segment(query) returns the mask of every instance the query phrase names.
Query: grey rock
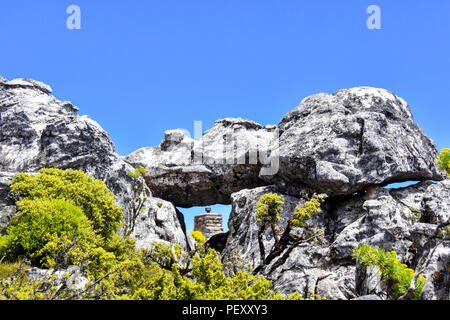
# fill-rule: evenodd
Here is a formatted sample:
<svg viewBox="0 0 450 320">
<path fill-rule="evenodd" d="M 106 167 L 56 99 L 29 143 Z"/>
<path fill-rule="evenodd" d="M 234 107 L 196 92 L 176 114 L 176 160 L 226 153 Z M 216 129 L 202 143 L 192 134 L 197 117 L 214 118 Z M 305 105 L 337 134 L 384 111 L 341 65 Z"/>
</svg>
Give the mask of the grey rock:
<svg viewBox="0 0 450 320">
<path fill-rule="evenodd" d="M 428 265 L 424 271 L 426 278 L 424 289 L 423 287 L 421 298 L 427 300 L 450 300 L 450 241 L 446 241 L 438 245 L 435 242 L 431 249 L 437 248 L 431 256 Z M 426 251 L 421 254 L 428 256 Z"/>
<path fill-rule="evenodd" d="M 414 222 L 414 216 L 410 208 L 414 206 L 419 210 L 424 210 L 429 207 L 427 203 L 433 199 L 433 206 L 445 208 L 448 204 L 448 197 L 430 197 L 431 194 L 444 194 L 447 189 L 447 180 L 437 183 L 423 182 L 401 189 L 388 189 L 380 187 L 375 189 L 371 199 L 365 200 L 360 196 L 328 198 L 322 206 L 322 212 L 310 221 L 313 227 L 324 229 L 325 237 L 320 243 L 313 243 L 294 249 L 285 263 L 268 276 L 273 281 L 272 288 L 287 293 L 298 291 L 307 297 L 313 292 L 331 299 L 351 299 L 357 296 L 373 293 L 387 297 L 388 291 L 386 284 L 380 282 L 376 272 L 369 268 L 367 273 L 358 270 L 356 262 L 352 257 L 352 250 L 358 246 L 366 243 L 390 251 L 394 250 L 401 261 L 414 268 L 419 258 L 429 251 L 430 241 L 436 242 L 437 224 Z M 269 186 L 242 190 L 232 195 L 232 209 L 229 221 L 229 234 L 223 254 L 230 255 L 235 252 L 256 267 L 260 261 L 255 214 L 255 204 L 261 195 L 270 192 L 276 192 L 286 198 L 280 226 L 282 226 L 297 204 L 300 198 L 287 195 L 276 186 Z M 448 251 L 449 245 L 447 240 L 436 253 L 426 272 L 430 274 L 436 271 L 444 275 L 448 262 Z M 447 299 L 449 280 L 443 275 L 439 284 L 427 283 L 424 298 Z M 264 241 L 267 253 L 273 243 L 272 235 L 266 231 Z"/>
<path fill-rule="evenodd" d="M 116 196 L 116 202 L 123 207 L 127 213 L 132 197 L 132 180 L 127 173 L 135 168 L 127 163 L 116 153 L 115 148 L 108 134 L 94 121 L 87 116 L 81 116 L 77 114 L 78 108 L 68 101 L 60 101 L 50 95 L 51 88 L 40 82 L 27 79 L 16 79 L 11 81 L 0 80 L 0 223 L 2 227 L 8 224 L 15 210 L 8 196 L 8 186 L 12 177 L 19 172 L 37 173 L 43 167 L 82 170 L 93 177 L 103 180 L 109 188 Z M 161 216 L 162 221 L 158 227 L 153 220 L 138 222 L 144 224 L 136 228 L 145 234 L 133 234 L 138 237 L 140 246 L 151 245 L 142 239 L 163 240 L 172 239 L 185 247 L 187 243 L 185 232 L 181 227 L 182 223 L 179 215 L 171 204 L 164 203 L 167 208 Z M 156 202 L 163 201 L 157 198 L 153 198 L 148 205 L 148 209 Z"/>
<path fill-rule="evenodd" d="M 450 179 L 447 179 L 436 184 L 431 184 L 427 189 L 423 199 L 424 204 L 423 209 L 428 217 L 430 217 L 431 222 L 440 224 L 444 223 L 448 223 L 450 220 Z"/>
<path fill-rule="evenodd" d="M 184 207 L 209 205 L 218 203 L 229 204 L 231 194 L 244 188 L 250 188 L 267 184 L 258 177 L 263 164 L 267 164 L 269 151 L 273 144 L 276 137 L 276 128 L 270 126 L 266 129 L 262 129 L 260 125 L 252 121 L 239 118 L 224 118 L 216 121 L 214 127 L 204 133 L 201 138 L 192 139 L 181 129 L 166 131 L 164 139 L 159 146 L 140 149 L 125 157 L 126 161 L 134 166 L 143 166 L 147 168 L 146 181 L 154 195 L 172 202 L 177 206 Z"/>
<path fill-rule="evenodd" d="M 85 289 L 90 282 L 90 280 L 82 275 L 81 270 L 76 266 L 72 266 L 67 269 L 61 270 L 46 269 L 42 269 L 34 267 L 25 271 L 29 279 L 33 281 L 39 281 L 50 282 L 54 285 L 58 287 L 64 287 L 70 290 L 74 290 L 79 291 Z"/>
<path fill-rule="evenodd" d="M 383 295 L 388 289 L 387 285 L 382 282 L 381 274 L 380 270 L 378 266 L 370 266 L 364 267 L 358 264 L 357 263 L 356 274 L 356 283 L 357 281 L 356 287 L 358 290 L 360 295 L 364 296 L 372 294 Z"/>
<path fill-rule="evenodd" d="M 166 244 L 179 244 L 188 251 L 193 247 L 192 244 L 186 236 L 186 229 L 183 216 L 174 206 L 172 203 L 158 198 L 150 198 L 145 204 L 145 211 L 140 214 L 133 233 L 131 235 L 136 241 L 136 246 L 140 248 L 151 248 L 153 242 L 160 242 Z"/>
<path fill-rule="evenodd" d="M 349 195 L 373 185 L 379 185 L 408 180 L 444 180 L 444 174 L 439 171 L 434 163 L 437 156 L 437 151 L 434 143 L 413 120 L 409 107 L 405 101 L 387 90 L 367 87 L 358 87 L 338 91 L 333 94 L 318 94 L 305 98 L 299 106 L 285 115 L 279 124 L 280 139 L 278 152 L 273 153 L 279 157 L 279 172 L 274 176 L 263 176 L 262 178 L 271 182 L 284 181 L 311 186 L 314 190 L 332 195 Z"/>
<path fill-rule="evenodd" d="M 237 249 L 239 250 L 239 255 L 254 267 L 258 266 L 260 262 L 260 256 L 257 238 L 258 232 L 258 228 L 254 212 L 256 203 L 263 194 L 271 192 L 281 194 L 276 186 L 266 186 L 252 189 L 244 189 L 231 195 L 232 203 L 232 209 L 229 217 L 228 224 L 229 235 L 225 250 L 225 252 L 230 252 Z M 288 196 L 283 194 L 285 201 L 281 215 L 280 225 L 284 224 L 292 211 L 298 203 L 300 199 L 292 196 Z M 268 229 L 264 235 L 264 243 L 266 248 L 271 248 L 272 241 L 272 237 Z"/>
</svg>

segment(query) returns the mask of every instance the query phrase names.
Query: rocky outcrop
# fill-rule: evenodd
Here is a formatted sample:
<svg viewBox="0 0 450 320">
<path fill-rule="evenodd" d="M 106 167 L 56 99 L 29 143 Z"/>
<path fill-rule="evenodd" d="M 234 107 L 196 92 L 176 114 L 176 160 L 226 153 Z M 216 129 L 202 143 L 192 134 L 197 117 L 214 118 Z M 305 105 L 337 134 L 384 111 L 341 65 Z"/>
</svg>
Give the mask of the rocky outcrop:
<svg viewBox="0 0 450 320">
<path fill-rule="evenodd" d="M 134 168 L 127 163 L 115 152 L 115 148 L 108 134 L 94 121 L 87 116 L 81 116 L 77 114 L 78 108 L 67 101 L 60 101 L 49 94 L 53 91 L 49 86 L 37 81 L 26 79 L 17 79 L 10 81 L 2 78 L 0 82 L 0 223 L 4 226 L 8 223 L 15 211 L 8 197 L 8 186 L 11 179 L 16 173 L 23 171 L 33 173 L 45 167 L 82 170 L 96 178 L 103 180 L 116 196 L 116 202 L 127 210 L 131 200 L 132 190 L 132 179 L 126 174 Z M 187 240 L 174 207 L 162 200 L 154 198 L 151 202 L 163 201 L 165 205 L 164 213 L 160 214 L 158 220 L 141 221 L 141 225 L 136 228 L 144 234 L 134 234 L 141 240 L 137 241 L 142 247 L 151 245 L 143 239 L 166 240 L 171 239 L 178 242 L 186 247 Z M 147 211 L 153 207 L 153 202 L 146 204 Z M 148 211 L 142 215 L 150 215 Z"/>
<path fill-rule="evenodd" d="M 269 151 L 276 142 L 276 127 L 272 126 L 263 127 L 252 121 L 239 118 L 227 118 L 216 121 L 214 127 L 204 133 L 201 138 L 189 138 L 184 130 L 170 130 L 165 132 L 165 137 L 159 146 L 140 149 L 125 157 L 126 161 L 134 166 L 143 166 L 147 168 L 146 180 L 147 184 L 155 195 L 172 202 L 177 206 L 184 207 L 213 205 L 218 203 L 229 204 L 231 194 L 244 188 L 250 188 L 266 184 L 259 176 L 262 164 L 267 164 Z"/>
<path fill-rule="evenodd" d="M 434 163 L 438 153 L 434 144 L 414 121 L 407 103 L 387 90 L 363 87 L 337 91 L 333 94 L 317 94 L 304 99 L 299 106 L 285 115 L 277 127 L 272 125 L 264 127 L 250 120 L 231 118 L 217 120 L 213 128 L 204 133 L 201 138 L 192 139 L 182 130 L 168 130 L 159 146 L 139 149 L 124 159 L 135 166 L 141 165 L 149 169 L 145 180 L 155 195 L 173 202 L 178 206 L 186 207 L 219 203 L 229 204 L 231 193 L 244 189 L 273 184 L 278 185 L 292 185 L 308 187 L 312 190 L 330 195 L 349 195 L 366 189 L 371 186 L 411 180 L 442 180 L 444 176 Z"/>
<path fill-rule="evenodd" d="M 190 238 L 186 237 L 186 229 L 183 215 L 176 209 L 172 203 L 158 198 L 150 198 L 145 204 L 145 211 L 139 215 L 137 223 L 131 236 L 136 239 L 136 245 L 139 247 L 143 247 L 150 248 L 153 242 L 161 242 L 167 244 L 173 244 L 178 243 L 184 248 L 188 250 L 193 247 Z"/>
<path fill-rule="evenodd" d="M 313 227 L 324 230 L 324 238 L 321 243 L 313 243 L 294 249 L 285 263 L 268 276 L 273 280 L 273 288 L 286 293 L 298 291 L 309 297 L 312 291 L 330 299 L 352 299 L 359 295 L 371 294 L 375 292 L 380 293 L 379 288 L 373 287 L 369 275 L 363 276 L 364 281 L 360 281 L 361 277 L 352 256 L 352 249 L 361 244 L 367 243 L 390 251 L 395 250 L 401 261 L 415 268 L 420 258 L 430 253 L 430 249 L 439 242 L 436 221 L 419 222 L 417 214 L 427 217 L 429 208 L 445 208 L 449 205 L 448 190 L 449 179 L 437 184 L 426 182 L 400 189 L 377 188 L 371 198 L 366 200 L 358 195 L 340 198 L 330 198 L 322 205 L 322 212 L 309 222 Z M 229 255 L 237 254 L 256 267 L 260 262 L 254 206 L 262 194 L 269 192 L 276 192 L 283 195 L 285 199 L 280 226 L 283 226 L 287 218 L 291 214 L 301 198 L 282 194 L 276 186 L 270 186 L 243 190 L 232 195 L 232 210 L 229 221 L 229 235 L 224 252 Z M 448 299 L 449 283 L 444 269 L 449 267 L 449 240 L 445 240 L 433 255 L 432 262 L 426 270 L 427 280 L 424 296 L 434 299 Z M 265 248 L 272 248 L 273 236 L 267 231 L 264 236 Z M 436 281 L 435 271 L 442 276 Z M 443 197 L 431 196 L 438 194 Z"/>
<path fill-rule="evenodd" d="M 238 257 L 255 268 L 260 261 L 254 205 L 262 194 L 274 192 L 284 196 L 285 200 L 280 226 L 284 224 L 300 201 L 307 199 L 314 192 L 323 192 L 329 195 L 320 213 L 308 222 L 313 227 L 324 231 L 323 240 L 296 247 L 280 267 L 269 273 L 273 289 L 288 293 L 298 291 L 307 298 L 313 293 L 332 299 L 372 299 L 385 298 L 386 287 L 380 284 L 375 270 L 359 268 L 352 258 L 352 250 L 360 244 L 367 243 L 390 251 L 395 250 L 402 262 L 414 268 L 428 256 L 424 271 L 427 280 L 421 296 L 425 299 L 449 299 L 450 241 L 443 231 L 449 229 L 450 207 L 450 180 L 445 180 L 434 164 L 437 154 L 434 144 L 415 123 L 407 103 L 387 90 L 363 87 L 341 90 L 333 94 L 318 94 L 304 99 L 300 105 L 285 116 L 278 125 L 262 126 L 250 120 L 231 118 L 217 120 L 214 126 L 200 137 L 191 138 L 184 130 L 168 130 L 159 146 L 140 149 L 125 157 L 118 156 L 107 133 L 92 118 L 77 115 L 78 108 L 66 101 L 59 101 L 50 95 L 52 88 L 40 82 L 27 79 L 8 80 L 0 76 L 0 226 L 7 226 L 17 211 L 9 193 L 9 182 L 20 171 L 35 173 L 43 167 L 79 169 L 103 181 L 116 195 L 116 201 L 127 210 L 132 202 L 133 184 L 128 172 L 139 166 L 147 167 L 145 182 L 153 195 L 146 202 L 132 234 L 139 247 L 150 247 L 152 242 L 179 243 L 186 249 L 192 248 L 192 241 L 186 234 L 183 216 L 174 206 L 186 207 L 216 204 L 233 204 L 228 224 L 229 232 L 216 234 L 208 242 L 208 246 L 221 251 L 225 261 Z M 419 184 L 399 189 L 383 189 L 387 183 L 420 179 Z M 267 230 L 263 237 L 266 248 L 272 248 L 272 235 Z M 34 270 L 29 276 L 46 274 L 42 271 Z M 293 232 L 302 236 L 302 229 L 294 228 Z M 444 180 L 436 183 L 424 180 Z"/>
<path fill-rule="evenodd" d="M 414 121 L 409 107 L 405 101 L 387 90 L 365 87 L 358 87 L 338 91 L 333 94 L 318 94 L 305 98 L 299 106 L 285 115 L 279 124 L 279 148 L 275 155 L 280 160 L 280 169 L 275 177 L 264 176 L 262 178 L 272 182 L 285 181 L 294 184 L 306 184 L 316 191 L 334 195 L 349 195 L 373 185 L 379 185 L 410 180 L 441 180 L 445 177 L 437 168 L 434 163 L 438 155 L 434 144 Z"/>
</svg>

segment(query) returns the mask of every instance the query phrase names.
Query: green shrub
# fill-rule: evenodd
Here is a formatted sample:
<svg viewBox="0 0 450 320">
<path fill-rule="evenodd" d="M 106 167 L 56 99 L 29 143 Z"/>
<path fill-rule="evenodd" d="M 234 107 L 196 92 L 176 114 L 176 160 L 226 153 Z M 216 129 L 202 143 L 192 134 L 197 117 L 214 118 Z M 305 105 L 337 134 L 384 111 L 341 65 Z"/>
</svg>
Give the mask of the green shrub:
<svg viewBox="0 0 450 320">
<path fill-rule="evenodd" d="M 2 262 L 4 263 L 0 263 L 0 279 L 3 279 L 12 276 L 18 268 L 19 268 L 20 264 L 19 262 Z"/>
<path fill-rule="evenodd" d="M 0 237 L 0 256 L 4 256 L 8 261 L 13 261 L 24 255 L 29 255 L 32 260 L 33 265 L 52 267 L 56 263 L 54 255 L 66 244 L 75 239 L 80 245 L 85 246 L 89 243 L 95 242 L 97 238 L 91 227 L 91 223 L 85 216 L 80 208 L 65 200 L 57 199 L 37 199 L 31 200 L 25 199 L 18 202 L 19 214 L 14 217 L 7 229 L 7 235 Z M 66 259 L 72 254 L 68 251 Z M 70 258 L 68 263 L 73 262 Z"/>
<path fill-rule="evenodd" d="M 259 200 L 256 204 L 256 217 L 258 224 L 268 227 L 272 226 L 280 220 L 280 215 L 283 209 L 282 205 L 284 204 L 284 198 L 274 193 L 268 193 L 261 196 Z"/>
<path fill-rule="evenodd" d="M 203 234 L 199 231 L 193 231 L 192 230 L 191 235 L 195 242 L 198 248 L 202 246 L 206 243 L 206 239 Z"/>
<path fill-rule="evenodd" d="M 315 215 L 321 212 L 320 206 L 322 202 L 319 202 L 323 199 L 323 195 L 319 195 L 319 196 L 311 198 L 309 201 L 305 202 L 304 206 L 297 206 L 294 212 L 292 224 L 296 227 L 302 227 L 302 228 L 306 227 L 306 223 L 305 221 L 310 219 Z"/>
<path fill-rule="evenodd" d="M 364 267 L 370 266 L 370 265 L 379 267 L 382 281 L 387 282 L 390 284 L 393 291 L 393 299 L 397 299 L 408 291 L 412 279 L 415 273 L 413 269 L 407 267 L 407 265 L 399 263 L 401 262 L 396 257 L 396 252 L 394 251 L 389 252 L 385 250 L 374 247 L 370 245 L 365 244 L 359 246 L 353 250 L 353 257 L 358 263 Z M 425 278 L 419 275 L 416 285 L 416 289 L 411 298 L 412 300 L 416 300 L 420 299 L 421 292 L 425 283 Z"/>
<path fill-rule="evenodd" d="M 446 172 L 447 175 L 450 176 L 450 148 L 444 148 L 446 149 L 442 149 L 441 153 L 439 155 L 436 163 L 442 171 Z"/>
<path fill-rule="evenodd" d="M 156 263 L 164 269 L 171 270 L 173 264 L 178 263 L 185 254 L 182 247 L 178 244 L 172 245 L 160 243 L 153 243 L 153 248 L 147 253 L 147 259 Z"/>
<path fill-rule="evenodd" d="M 317 242 L 323 238 L 324 232 L 322 229 L 318 230 L 313 227 L 306 224 L 307 221 L 320 212 L 320 205 L 327 196 L 324 194 L 313 194 L 312 198 L 304 204 L 301 200 L 290 216 L 286 219 L 284 228 L 282 230 L 277 224 L 281 219 L 280 215 L 283 210 L 283 206 L 285 199 L 280 195 L 273 193 L 268 193 L 261 196 L 256 205 L 255 215 L 258 228 L 258 233 L 257 237 L 261 263 L 253 270 L 253 274 L 263 274 L 268 275 L 284 264 L 295 247 L 297 247 L 307 242 Z M 274 243 L 269 253 L 266 256 L 266 246 L 264 243 L 264 232 L 268 229 L 270 230 Z M 294 227 L 302 228 L 304 230 L 293 230 Z M 270 269 L 266 271 L 266 267 L 272 263 Z M 295 235 L 290 233 L 296 231 Z"/>
<path fill-rule="evenodd" d="M 192 270 L 193 280 L 181 276 L 175 264 L 173 265 L 174 285 L 174 293 L 170 299 L 187 300 L 273 300 L 288 299 L 298 300 L 302 297 L 297 293 L 285 297 L 278 292 L 273 291 L 269 289 L 271 282 L 262 276 L 251 275 L 250 270 L 243 271 L 239 271 L 234 275 L 228 278 L 224 273 L 220 256 L 214 249 L 208 249 L 208 251 L 200 251 L 192 257 Z"/>
<path fill-rule="evenodd" d="M 108 238 L 119 229 L 123 214 L 122 209 L 114 203 L 114 195 L 105 185 L 102 181 L 88 176 L 83 171 L 52 169 L 41 169 L 39 174 L 29 174 L 21 173 L 16 176 L 12 182 L 11 188 L 17 199 L 29 199 L 29 200 L 41 198 L 48 199 L 63 199 L 71 202 L 75 205 L 80 207 L 92 224 L 94 231 L 106 238 Z"/>
</svg>

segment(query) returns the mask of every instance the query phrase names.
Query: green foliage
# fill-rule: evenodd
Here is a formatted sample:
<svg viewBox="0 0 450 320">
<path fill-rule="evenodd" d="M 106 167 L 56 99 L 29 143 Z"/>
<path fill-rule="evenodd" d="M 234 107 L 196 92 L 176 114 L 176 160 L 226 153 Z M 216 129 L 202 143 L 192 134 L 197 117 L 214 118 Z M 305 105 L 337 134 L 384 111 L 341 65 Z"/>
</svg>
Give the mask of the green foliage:
<svg viewBox="0 0 450 320">
<path fill-rule="evenodd" d="M 29 253 L 33 265 L 44 266 L 50 268 L 54 266 L 56 262 L 54 257 L 58 251 L 62 249 L 67 243 L 76 239 L 80 247 L 84 249 L 90 244 L 96 241 L 97 237 L 93 231 L 90 222 L 80 208 L 65 200 L 57 199 L 38 199 L 31 200 L 25 199 L 18 202 L 19 214 L 13 218 L 11 223 L 7 229 L 7 235 L 0 237 L 0 256 L 4 256 L 7 260 L 12 261 Z M 74 263 L 76 258 L 76 253 L 70 249 L 67 249 L 66 256 L 66 263 Z"/>
<path fill-rule="evenodd" d="M 141 166 L 133 171 L 128 172 L 128 175 L 133 178 L 132 188 L 133 196 L 132 201 L 128 205 L 127 214 L 125 215 L 124 232 L 123 232 L 125 236 L 129 236 L 133 233 L 137 219 L 141 213 L 145 211 L 146 209 L 144 205 L 145 201 L 148 199 L 147 188 L 146 183 L 145 185 L 144 175 L 148 170 Z"/>
<path fill-rule="evenodd" d="M 297 293 L 285 297 L 269 289 L 271 282 L 262 276 L 257 276 L 253 275 L 248 271 L 239 271 L 231 277 L 225 276 L 219 254 L 214 249 L 210 249 L 206 252 L 196 254 L 192 259 L 192 270 L 193 280 L 181 276 L 176 266 L 173 265 L 175 296 L 174 298 L 181 300 L 226 300 L 230 299 L 235 300 L 251 300 L 296 299 L 301 299 L 301 296 Z"/>
<path fill-rule="evenodd" d="M 138 179 L 144 175 L 146 172 L 147 174 L 147 169 L 141 166 L 142 167 L 137 168 L 136 167 L 134 171 L 127 172 L 130 177 L 134 177 L 134 178 Z"/>
<path fill-rule="evenodd" d="M 173 264 L 178 262 L 182 259 L 185 254 L 182 247 L 178 244 L 172 245 L 160 243 L 152 243 L 153 247 L 150 251 L 147 256 L 149 260 L 156 263 L 164 269 L 171 270 Z"/>
<path fill-rule="evenodd" d="M 256 204 L 256 220 L 259 225 L 263 225 L 268 227 L 273 225 L 280 220 L 280 215 L 283 209 L 282 205 L 284 204 L 284 198 L 274 193 L 268 193 L 261 196 L 259 200 Z"/>
<path fill-rule="evenodd" d="M 321 202 L 319 202 L 323 199 L 324 195 L 314 195 L 311 200 L 307 201 L 302 208 L 302 206 L 297 206 L 293 215 L 293 219 L 292 222 L 293 226 L 298 227 L 306 227 L 306 225 L 305 221 L 310 219 L 316 214 L 320 212 L 320 208 Z"/>
<path fill-rule="evenodd" d="M 11 187 L 18 200 L 19 213 L 8 227 L 6 236 L 0 237 L 0 253 L 8 261 L 29 259 L 32 265 L 47 268 L 65 268 L 72 264 L 80 267 L 82 271 L 92 282 L 91 290 L 78 294 L 75 298 L 112 299 L 134 291 L 138 281 L 142 280 L 144 266 L 141 260 L 141 253 L 135 247 L 135 241 L 128 237 L 122 238 L 117 232 L 122 216 L 122 209 L 114 203 L 114 194 L 109 191 L 102 181 L 88 177 L 81 171 L 50 169 L 42 169 L 38 175 L 19 174 L 13 181 Z M 53 290 L 44 284 L 17 285 L 17 279 L 9 279 L 2 292 L 8 297 L 19 296 L 25 297 L 39 288 L 49 293 Z M 45 295 L 36 295 L 32 298 L 49 298 Z"/>
<path fill-rule="evenodd" d="M 397 299 L 408 291 L 408 289 L 415 273 L 413 269 L 408 268 L 407 265 L 399 263 L 401 262 L 396 257 L 396 252 L 394 251 L 389 252 L 385 250 L 365 244 L 359 246 L 353 250 L 353 258 L 361 265 L 365 267 L 372 265 L 378 267 L 380 271 L 382 281 L 387 282 L 390 284 L 393 291 L 393 298 Z M 425 278 L 419 275 L 416 285 L 416 289 L 410 299 L 416 300 L 420 299 L 421 292 L 425 284 Z"/>
<path fill-rule="evenodd" d="M 80 207 L 89 220 L 92 221 L 92 225 L 95 232 L 103 236 L 105 239 L 110 237 L 119 227 L 122 219 L 123 213 L 121 208 L 114 203 L 114 195 L 105 185 L 102 181 L 88 176 L 83 171 L 52 169 L 41 169 L 38 175 L 21 173 L 16 176 L 12 182 L 11 188 L 18 200 L 23 199 L 27 199 L 31 200 L 40 198 L 47 199 L 62 199 L 70 202 L 74 205 Z"/>
<path fill-rule="evenodd" d="M 271 282 L 262 276 L 253 275 L 247 270 L 239 270 L 229 277 L 225 274 L 220 255 L 215 250 L 205 248 L 206 238 L 199 232 L 191 233 L 196 243 L 195 250 L 187 254 L 180 245 L 155 244 L 152 250 L 138 250 L 130 237 L 119 235 L 118 230 L 122 216 L 122 209 L 114 204 L 114 196 L 101 181 L 90 178 L 80 171 L 51 169 L 42 169 L 38 175 L 20 174 L 14 179 L 11 187 L 17 199 L 19 213 L 8 227 L 6 235 L 0 237 L 0 300 L 9 299 L 164 299 L 301 299 L 300 295 L 296 294 L 285 297 L 269 289 Z M 90 281 L 84 289 L 75 291 L 57 286 L 52 275 L 48 280 L 29 280 L 24 271 L 30 265 L 58 270 L 75 264 Z M 275 206 L 267 205 L 267 215 L 272 216 L 272 221 L 278 220 L 283 199 L 274 197 Z M 138 169 L 130 175 L 136 178 L 142 177 L 146 170 Z"/>
<path fill-rule="evenodd" d="M 422 222 L 423 222 L 423 216 L 420 210 L 416 209 L 412 207 L 409 207 L 409 209 L 412 215 L 412 219 L 413 223 Z"/>
<path fill-rule="evenodd" d="M 206 239 L 200 231 L 192 231 L 191 234 L 192 237 L 195 241 L 197 246 L 200 247 L 204 245 L 206 243 Z"/>
<path fill-rule="evenodd" d="M 277 224 L 283 209 L 284 199 L 283 197 L 273 193 L 268 193 L 261 196 L 259 200 L 256 204 L 256 211 L 255 211 L 257 223 L 259 227 L 258 232 L 258 242 L 261 261 L 259 265 L 253 270 L 253 274 L 269 274 L 279 267 L 284 264 L 295 247 L 307 242 L 318 242 L 322 237 L 325 231 L 316 229 L 306 224 L 307 220 L 312 218 L 316 214 L 320 212 L 320 207 L 321 203 L 325 198 L 326 194 L 313 195 L 312 199 L 301 205 L 300 202 L 290 217 L 287 217 L 283 231 Z M 266 256 L 266 250 L 264 242 L 264 233 L 269 227 L 271 232 L 274 243 L 269 253 Z M 298 227 L 304 230 L 293 230 L 293 227 Z M 266 267 L 272 263 L 270 269 L 266 271 Z M 290 232 L 296 231 L 295 235 Z"/>
<path fill-rule="evenodd" d="M 446 172 L 447 176 L 450 176 L 450 148 L 444 148 L 446 149 L 442 149 L 441 153 L 440 153 L 436 162 L 436 163 L 442 171 Z"/>
<path fill-rule="evenodd" d="M 0 263 L 0 279 L 3 279 L 12 276 L 17 269 L 19 268 L 20 264 L 19 262 L 3 262 L 5 263 Z"/>
</svg>

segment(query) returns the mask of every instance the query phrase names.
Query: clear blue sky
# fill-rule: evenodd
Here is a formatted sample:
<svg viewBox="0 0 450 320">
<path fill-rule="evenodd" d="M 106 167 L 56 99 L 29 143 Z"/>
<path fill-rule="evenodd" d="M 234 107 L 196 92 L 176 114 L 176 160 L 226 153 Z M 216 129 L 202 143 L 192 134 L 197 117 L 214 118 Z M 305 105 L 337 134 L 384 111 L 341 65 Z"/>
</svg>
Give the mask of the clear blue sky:
<svg viewBox="0 0 450 320">
<path fill-rule="evenodd" d="M 0 74 L 6 78 L 27 77 L 42 81 L 52 86 L 58 99 L 71 101 L 80 108 L 80 114 L 88 114 L 108 131 L 120 154 L 125 155 L 141 147 L 158 145 L 166 129 L 183 128 L 193 131 L 193 120 L 203 120 L 205 130 L 213 125 L 214 120 L 225 117 L 243 117 L 265 124 L 276 123 L 305 97 L 318 92 L 333 92 L 339 89 L 357 86 L 373 86 L 389 89 L 406 100 L 410 105 L 416 120 L 440 148 L 450 145 L 448 132 L 450 80 L 450 0 L 411 0 L 381 1 L 347 0 L 343 1 L 257 0 L 126 1 L 76 0 L 17 0 L 2 2 L 0 13 Z M 69 30 L 66 26 L 66 7 L 76 3 L 81 9 L 81 30 Z M 366 28 L 367 6 L 375 4 L 381 8 L 381 30 L 370 30 Z"/>
</svg>

